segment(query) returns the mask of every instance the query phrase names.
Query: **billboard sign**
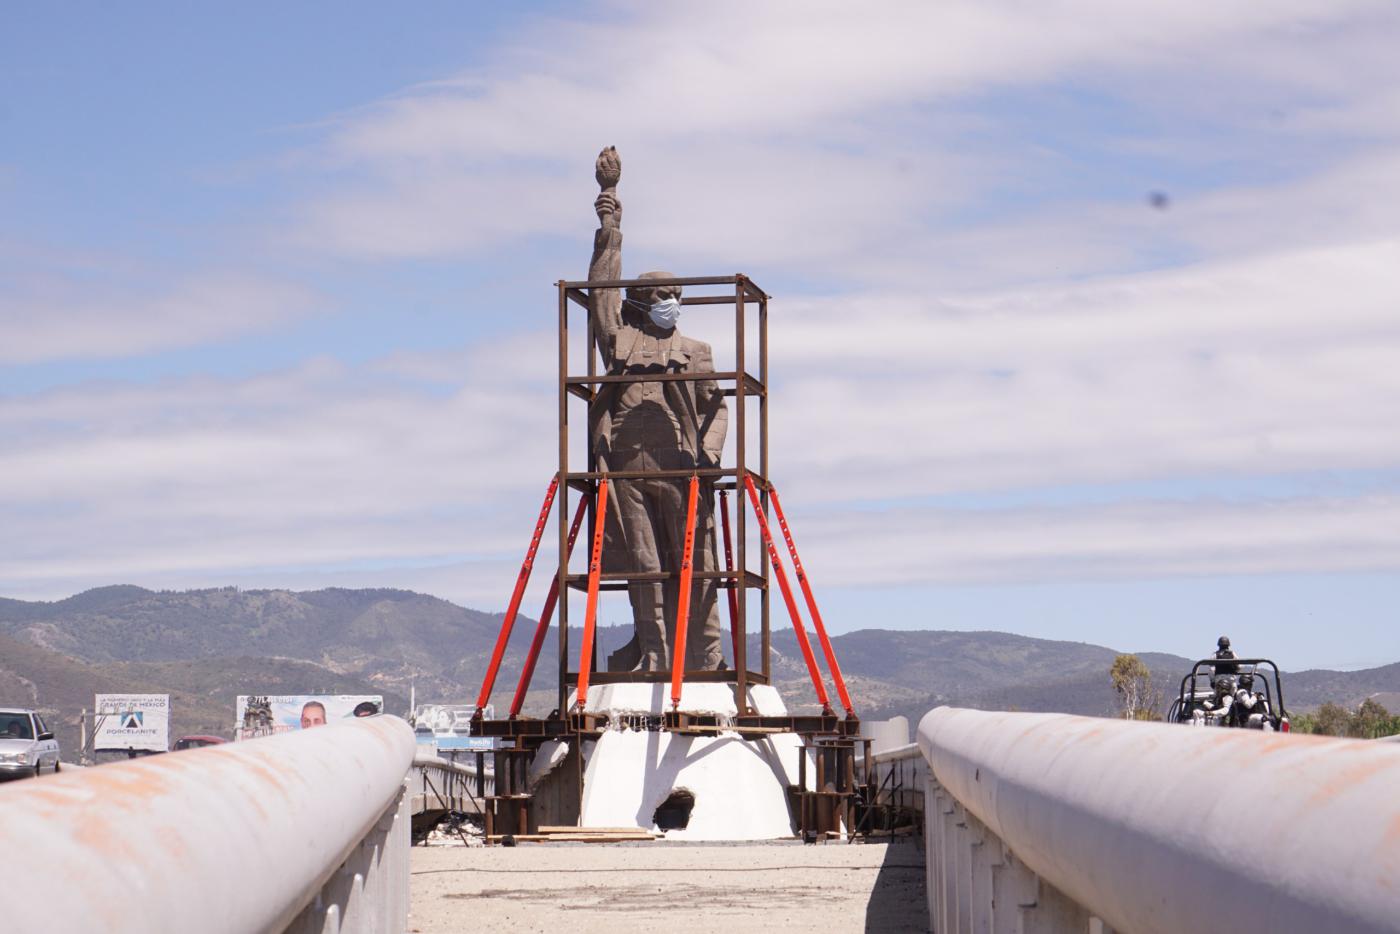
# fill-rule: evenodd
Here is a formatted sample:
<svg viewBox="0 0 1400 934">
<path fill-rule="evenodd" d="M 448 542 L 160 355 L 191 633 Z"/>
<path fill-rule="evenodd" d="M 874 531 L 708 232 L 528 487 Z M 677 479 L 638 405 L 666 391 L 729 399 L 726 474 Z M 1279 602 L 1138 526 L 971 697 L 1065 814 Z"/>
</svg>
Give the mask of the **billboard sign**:
<svg viewBox="0 0 1400 934">
<path fill-rule="evenodd" d="M 440 736 L 435 738 L 434 745 L 440 751 L 490 751 L 499 748 L 501 744 L 501 738 L 492 736 Z"/>
<path fill-rule="evenodd" d="M 236 700 L 235 739 L 240 740 L 295 731 L 380 712 L 383 706 L 382 695 L 239 695 Z"/>
<path fill-rule="evenodd" d="M 97 751 L 125 750 L 132 749 L 147 751 L 166 752 L 169 747 L 169 694 L 97 694 L 95 698 L 96 716 L 93 749 Z"/>
<path fill-rule="evenodd" d="M 430 746 L 440 750 L 488 750 L 498 748 L 497 738 L 472 736 L 471 722 L 476 712 L 475 704 L 433 704 L 419 706 L 414 713 L 415 738 L 420 745 Z M 494 709 L 488 705 L 483 715 L 488 719 L 494 719 Z"/>
</svg>

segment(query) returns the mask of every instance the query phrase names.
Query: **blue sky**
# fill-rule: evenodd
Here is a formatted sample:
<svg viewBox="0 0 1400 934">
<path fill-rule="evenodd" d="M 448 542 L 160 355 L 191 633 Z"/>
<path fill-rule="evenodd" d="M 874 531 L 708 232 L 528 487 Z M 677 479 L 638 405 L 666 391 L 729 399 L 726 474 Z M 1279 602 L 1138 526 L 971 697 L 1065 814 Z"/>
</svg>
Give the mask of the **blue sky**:
<svg viewBox="0 0 1400 934">
<path fill-rule="evenodd" d="M 1400 660 L 1400 223 L 1391 207 L 1400 193 L 1400 13 L 1372 2 L 1184 3 L 1145 9 L 1104 1 L 1021 6 L 1001 3 L 464 5 L 248 4 L 231 13 L 163 3 L 12 10 L 0 35 L 0 517 L 0 595 L 47 600 L 95 585 L 404 586 L 488 610 L 504 606 L 552 463 L 552 280 L 583 275 L 591 242 L 592 157 L 606 143 L 622 151 L 627 271 L 749 272 L 773 294 L 774 469 L 831 627 L 983 628 L 1194 655 L 1223 633 L 1290 666 L 1365 666 Z M 729 352 L 717 320 L 695 311 L 681 327 Z"/>
</svg>

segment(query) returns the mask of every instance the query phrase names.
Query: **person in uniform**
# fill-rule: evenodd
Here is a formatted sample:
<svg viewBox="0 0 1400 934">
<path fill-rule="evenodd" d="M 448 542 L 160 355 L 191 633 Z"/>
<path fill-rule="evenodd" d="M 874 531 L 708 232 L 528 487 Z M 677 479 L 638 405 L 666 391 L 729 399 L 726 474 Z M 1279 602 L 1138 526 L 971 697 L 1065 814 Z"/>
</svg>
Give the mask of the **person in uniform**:
<svg viewBox="0 0 1400 934">
<path fill-rule="evenodd" d="M 1233 662 L 1238 657 L 1231 647 L 1231 642 L 1228 636 L 1221 636 L 1217 641 L 1217 650 L 1214 657 L 1218 661 L 1214 666 L 1214 672 L 1218 675 L 1237 675 L 1239 671 L 1239 666 Z"/>
<path fill-rule="evenodd" d="M 727 410 L 722 389 L 712 379 L 601 384 L 590 410 L 590 435 L 600 471 L 701 470 L 720 465 L 727 428 Z M 591 314 L 597 349 L 608 374 L 674 374 L 714 372 L 710 345 L 683 335 L 679 329 L 681 288 L 672 284 L 628 289 L 624 298 L 617 289 L 593 290 Z M 602 571 L 638 573 L 679 572 L 686 530 L 688 479 L 621 479 L 610 482 Z M 635 628 L 633 639 L 608 658 L 608 670 L 669 670 L 679 592 L 677 579 L 632 582 L 628 588 Z M 599 222 L 589 269 L 589 280 L 621 279 L 622 206 L 616 194 L 621 162 L 613 146 L 600 153 L 594 173 L 602 191 L 594 203 Z M 685 668 L 691 671 L 723 668 L 716 580 L 695 580 L 692 588 Z M 694 572 L 712 572 L 718 570 L 713 513 L 713 484 L 702 481 L 698 502 Z M 670 272 L 647 272 L 640 279 L 674 279 Z"/>
</svg>

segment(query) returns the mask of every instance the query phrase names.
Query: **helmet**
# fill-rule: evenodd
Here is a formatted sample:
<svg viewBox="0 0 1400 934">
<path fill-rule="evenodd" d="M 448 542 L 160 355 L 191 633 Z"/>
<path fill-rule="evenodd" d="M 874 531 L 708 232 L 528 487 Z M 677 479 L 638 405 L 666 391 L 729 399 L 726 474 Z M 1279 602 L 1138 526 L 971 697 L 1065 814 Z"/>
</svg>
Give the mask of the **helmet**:
<svg viewBox="0 0 1400 934">
<path fill-rule="evenodd" d="M 1226 650 L 1230 648 L 1231 644 L 1229 637 L 1222 635 L 1217 641 L 1218 648 L 1222 650 Z"/>
<path fill-rule="evenodd" d="M 1219 693 L 1224 694 L 1233 694 L 1236 689 L 1236 678 L 1232 675 L 1220 675 L 1214 679 L 1214 686 Z"/>
<path fill-rule="evenodd" d="M 1253 673 L 1246 672 L 1240 676 L 1239 683 L 1240 688 L 1249 691 L 1253 691 L 1254 677 Z"/>
</svg>

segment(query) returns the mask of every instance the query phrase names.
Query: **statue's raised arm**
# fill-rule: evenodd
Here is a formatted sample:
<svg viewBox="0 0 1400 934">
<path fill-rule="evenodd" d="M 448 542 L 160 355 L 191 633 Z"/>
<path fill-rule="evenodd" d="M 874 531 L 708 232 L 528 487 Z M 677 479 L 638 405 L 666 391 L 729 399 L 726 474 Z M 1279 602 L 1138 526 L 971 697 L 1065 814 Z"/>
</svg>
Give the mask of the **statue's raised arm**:
<svg viewBox="0 0 1400 934">
<path fill-rule="evenodd" d="M 600 152 L 595 165 L 595 177 L 602 191 L 593 204 L 601 225 L 595 234 L 593 251 L 588 276 L 589 280 L 614 280 L 622 277 L 621 255 L 622 237 L 621 224 L 622 206 L 616 193 L 621 171 L 620 158 L 615 147 L 610 146 Z M 599 350 L 605 361 L 610 361 L 615 336 L 622 323 L 621 313 L 622 293 L 619 289 L 594 290 L 592 312 Z"/>
</svg>

